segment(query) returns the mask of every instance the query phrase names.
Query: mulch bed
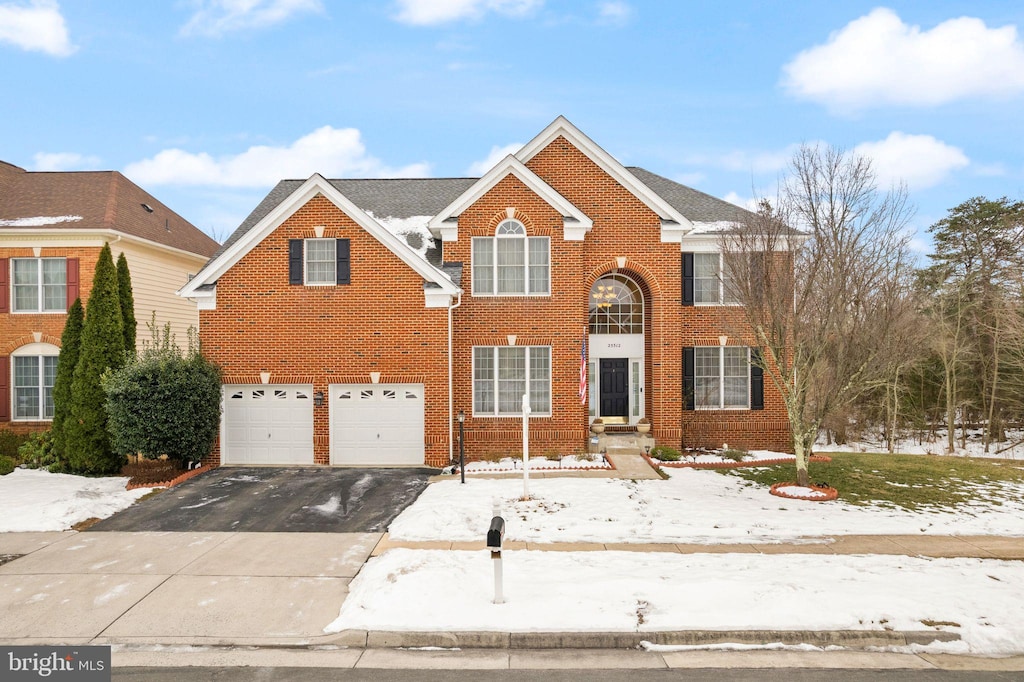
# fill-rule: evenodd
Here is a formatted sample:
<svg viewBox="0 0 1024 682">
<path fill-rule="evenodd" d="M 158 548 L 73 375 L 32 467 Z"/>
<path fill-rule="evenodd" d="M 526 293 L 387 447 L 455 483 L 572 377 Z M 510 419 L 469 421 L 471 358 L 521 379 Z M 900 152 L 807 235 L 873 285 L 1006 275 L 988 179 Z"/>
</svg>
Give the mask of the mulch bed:
<svg viewBox="0 0 1024 682">
<path fill-rule="evenodd" d="M 122 470 L 121 474 L 129 478 L 126 489 L 130 490 L 142 487 L 170 487 L 194 477 L 211 469 L 211 467 L 202 467 L 190 470 L 182 469 L 178 461 L 170 460 L 140 460 L 140 461 L 127 464 Z"/>
<path fill-rule="evenodd" d="M 795 482 L 780 482 L 772 485 L 769 491 L 772 495 L 788 499 L 802 500 L 807 501 L 832 501 L 838 499 L 838 490 L 826 485 L 811 484 L 807 487 L 820 493 L 820 495 L 805 495 L 789 493 L 785 489 L 798 486 Z"/>
</svg>

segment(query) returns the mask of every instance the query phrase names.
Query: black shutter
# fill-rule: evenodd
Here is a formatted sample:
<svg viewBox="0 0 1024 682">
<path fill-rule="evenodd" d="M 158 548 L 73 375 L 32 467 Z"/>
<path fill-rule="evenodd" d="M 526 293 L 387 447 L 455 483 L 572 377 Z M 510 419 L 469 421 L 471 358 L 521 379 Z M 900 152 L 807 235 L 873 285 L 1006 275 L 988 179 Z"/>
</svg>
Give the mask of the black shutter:
<svg viewBox="0 0 1024 682">
<path fill-rule="evenodd" d="M 695 353 L 693 347 L 683 347 L 683 388 L 684 410 L 695 410 L 695 382 L 694 378 L 695 372 Z"/>
<path fill-rule="evenodd" d="M 694 253 L 684 253 L 682 255 L 682 305 L 687 306 L 694 306 Z"/>
<path fill-rule="evenodd" d="M 750 382 L 750 410 L 764 410 L 764 385 L 763 368 L 754 363 L 760 362 L 761 354 L 760 349 L 751 349 Z"/>
<path fill-rule="evenodd" d="M 350 266 L 350 239 L 336 239 L 336 273 L 337 275 L 336 284 L 350 284 L 351 279 Z"/>
<path fill-rule="evenodd" d="M 304 250 L 304 244 L 302 239 L 291 239 L 289 242 L 289 285 L 302 285 L 304 282 L 303 262 Z"/>
</svg>

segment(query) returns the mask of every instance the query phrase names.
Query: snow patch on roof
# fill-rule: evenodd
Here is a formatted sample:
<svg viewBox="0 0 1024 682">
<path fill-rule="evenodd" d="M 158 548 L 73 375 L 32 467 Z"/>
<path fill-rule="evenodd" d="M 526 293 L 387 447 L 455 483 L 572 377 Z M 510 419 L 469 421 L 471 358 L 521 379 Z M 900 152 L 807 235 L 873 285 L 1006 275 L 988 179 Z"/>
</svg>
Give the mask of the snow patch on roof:
<svg viewBox="0 0 1024 682">
<path fill-rule="evenodd" d="M 426 227 L 432 216 L 414 216 L 403 218 L 389 216 L 385 217 L 375 216 L 372 211 L 365 211 L 369 216 L 375 220 L 391 233 L 399 237 L 404 241 L 422 258 L 426 260 L 428 251 L 435 248 L 434 238 Z"/>
<path fill-rule="evenodd" d="M 733 221 L 721 221 L 705 222 L 693 221 L 693 228 L 688 234 L 692 235 L 695 234 L 718 233 L 725 232 L 733 228 L 737 224 Z"/>
<path fill-rule="evenodd" d="M 70 222 L 76 222 L 82 220 L 82 216 L 72 215 L 65 215 L 63 216 L 40 216 L 11 219 L 0 219 L 0 227 L 35 227 Z"/>
</svg>

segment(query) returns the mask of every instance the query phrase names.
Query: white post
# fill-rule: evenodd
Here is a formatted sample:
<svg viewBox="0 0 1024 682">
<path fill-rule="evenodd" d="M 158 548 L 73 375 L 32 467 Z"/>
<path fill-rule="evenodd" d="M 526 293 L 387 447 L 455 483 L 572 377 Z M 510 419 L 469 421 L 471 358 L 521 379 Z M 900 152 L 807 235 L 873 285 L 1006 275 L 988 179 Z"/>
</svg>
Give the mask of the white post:
<svg viewBox="0 0 1024 682">
<path fill-rule="evenodd" d="M 506 603 L 503 596 L 503 573 L 501 551 L 492 552 L 492 562 L 494 566 L 494 593 L 495 595 L 493 603 L 498 604 Z"/>
<path fill-rule="evenodd" d="M 524 485 L 523 494 L 523 498 L 526 499 L 530 498 L 529 487 L 529 416 L 531 412 L 529 404 L 528 395 L 524 394 L 522 398 L 523 432 L 523 479 Z"/>
</svg>

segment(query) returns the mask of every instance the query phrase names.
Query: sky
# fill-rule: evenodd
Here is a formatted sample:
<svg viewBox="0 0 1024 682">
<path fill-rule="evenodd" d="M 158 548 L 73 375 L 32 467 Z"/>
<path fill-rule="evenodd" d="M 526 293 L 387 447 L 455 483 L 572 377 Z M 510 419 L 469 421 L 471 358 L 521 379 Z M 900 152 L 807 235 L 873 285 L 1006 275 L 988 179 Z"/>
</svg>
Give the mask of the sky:
<svg viewBox="0 0 1024 682">
<path fill-rule="evenodd" d="M 359 2 L 320 0 L 174 0 L 133 4 L 112 0 L 0 0 L 0 159 L 30 170 L 118 170 L 219 241 L 225 239 L 279 179 L 310 177 L 476 177 L 562 114 L 624 165 L 635 165 L 741 205 L 774 193 L 797 146 L 822 142 L 871 157 L 882 190 L 905 181 L 915 208 L 913 245 L 922 255 L 930 250 L 927 228 L 971 196 L 1024 198 L 1024 38 L 1024 4 L 1004 1 L 823 2 L 582 0 L 386 0 Z"/>
</svg>

